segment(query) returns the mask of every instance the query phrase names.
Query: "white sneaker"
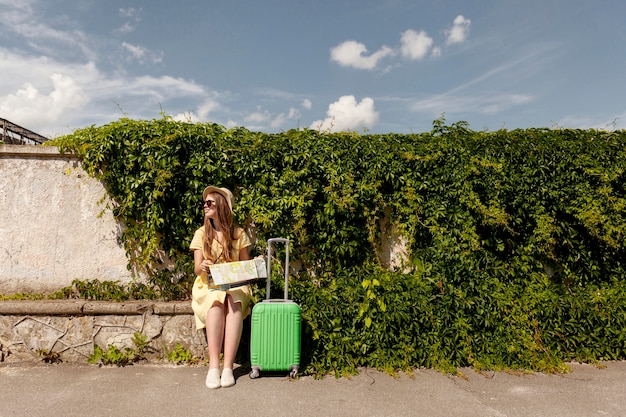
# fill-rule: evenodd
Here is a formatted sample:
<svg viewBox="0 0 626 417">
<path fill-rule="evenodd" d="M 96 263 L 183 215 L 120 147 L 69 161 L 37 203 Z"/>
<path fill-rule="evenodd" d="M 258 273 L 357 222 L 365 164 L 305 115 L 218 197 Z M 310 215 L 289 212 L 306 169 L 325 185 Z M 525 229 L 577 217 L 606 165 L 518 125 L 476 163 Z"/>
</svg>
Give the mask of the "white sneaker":
<svg viewBox="0 0 626 417">
<path fill-rule="evenodd" d="M 224 368 L 222 372 L 221 379 L 221 387 L 225 387 L 224 388 L 233 386 L 235 383 L 235 379 L 233 374 L 233 370 L 229 368 Z"/>
<path fill-rule="evenodd" d="M 218 388 L 221 386 L 220 379 L 220 372 L 219 368 L 210 368 L 207 375 L 205 383 L 207 387 L 207 388 L 214 389 Z"/>
</svg>

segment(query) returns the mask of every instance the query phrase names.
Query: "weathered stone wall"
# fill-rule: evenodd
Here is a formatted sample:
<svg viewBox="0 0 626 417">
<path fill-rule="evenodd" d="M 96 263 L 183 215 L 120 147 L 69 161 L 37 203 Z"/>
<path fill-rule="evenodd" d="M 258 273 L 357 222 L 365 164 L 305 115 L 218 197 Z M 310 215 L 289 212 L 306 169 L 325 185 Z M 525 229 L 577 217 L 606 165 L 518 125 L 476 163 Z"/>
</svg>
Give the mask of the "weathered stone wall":
<svg viewBox="0 0 626 417">
<path fill-rule="evenodd" d="M 56 353 L 61 361 L 85 363 L 93 353 L 95 344 L 106 350 L 110 344 L 122 349 L 126 347 L 137 349 L 132 340 L 136 332 L 143 334 L 149 341 L 146 357 L 150 361 L 157 361 L 166 357 L 166 352 L 174 349 L 179 344 L 197 358 L 204 358 L 206 342 L 202 332 L 195 329 L 194 318 L 189 302 L 161 302 L 139 301 L 116 303 L 73 300 L 45 301 L 23 301 L 0 301 L 0 362 L 42 361 L 47 353 Z"/>
<path fill-rule="evenodd" d="M 0 293 L 51 293 L 71 284 L 74 279 L 87 280 L 95 279 L 128 282 L 133 278 L 128 270 L 126 254 L 120 242 L 121 228 L 106 205 L 106 191 L 102 183 L 86 174 L 79 159 L 72 155 L 60 154 L 58 148 L 42 146 L 12 145 L 0 145 Z"/>
</svg>

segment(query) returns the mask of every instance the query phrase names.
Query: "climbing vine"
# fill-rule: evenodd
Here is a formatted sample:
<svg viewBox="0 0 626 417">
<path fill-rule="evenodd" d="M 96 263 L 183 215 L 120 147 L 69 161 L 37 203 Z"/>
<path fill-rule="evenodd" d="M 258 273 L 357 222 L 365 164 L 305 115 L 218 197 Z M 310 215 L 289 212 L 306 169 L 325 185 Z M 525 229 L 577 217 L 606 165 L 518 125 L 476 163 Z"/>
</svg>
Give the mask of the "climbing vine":
<svg viewBox="0 0 626 417">
<path fill-rule="evenodd" d="M 563 370 L 563 360 L 625 359 L 626 351 L 625 237 L 626 231 L 626 132 L 539 128 L 489 132 L 471 130 L 465 122 L 448 124 L 442 119 L 434 121 L 432 131 L 418 134 L 388 134 L 328 133 L 305 129 L 269 134 L 211 124 L 176 122 L 167 117 L 146 121 L 122 119 L 100 127 L 90 126 L 53 141 L 60 149 L 79 153 L 87 171 L 105 182 L 115 216 L 126 224 L 122 239 L 129 257 L 129 268 L 163 278 L 163 270 L 190 285 L 192 260 L 187 247 L 194 230 L 201 225 L 200 194 L 208 183 L 229 187 L 237 196 L 236 221 L 256 232 L 258 253 L 267 238 L 278 236 L 291 238 L 295 265 L 290 291 L 303 308 L 304 328 L 303 358 L 308 371 L 315 374 L 352 372 L 361 365 L 391 370 L 425 366 L 451 370 L 459 366 Z M 384 222 L 394 225 L 406 241 L 408 256 L 400 270 L 383 268 L 380 244 Z"/>
</svg>

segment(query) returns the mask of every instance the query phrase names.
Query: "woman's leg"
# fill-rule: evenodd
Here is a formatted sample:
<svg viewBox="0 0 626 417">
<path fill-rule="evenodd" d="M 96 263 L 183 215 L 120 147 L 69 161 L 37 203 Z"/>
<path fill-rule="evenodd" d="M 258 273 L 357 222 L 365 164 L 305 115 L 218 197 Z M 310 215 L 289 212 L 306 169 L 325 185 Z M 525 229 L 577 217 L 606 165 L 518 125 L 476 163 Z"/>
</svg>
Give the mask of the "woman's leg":
<svg viewBox="0 0 626 417">
<path fill-rule="evenodd" d="M 225 316 L 224 347 L 224 368 L 233 369 L 234 362 L 240 341 L 241 337 L 243 324 L 242 321 L 242 311 L 241 304 L 234 302 L 231 296 L 227 295 L 225 300 L 224 311 Z"/>
<path fill-rule="evenodd" d="M 216 302 L 212 306 L 207 313 L 206 322 L 206 330 L 209 355 L 209 368 L 215 368 L 219 369 L 220 365 L 220 354 L 222 351 L 222 345 L 224 340 L 225 318 L 225 307 L 223 304 Z"/>
</svg>

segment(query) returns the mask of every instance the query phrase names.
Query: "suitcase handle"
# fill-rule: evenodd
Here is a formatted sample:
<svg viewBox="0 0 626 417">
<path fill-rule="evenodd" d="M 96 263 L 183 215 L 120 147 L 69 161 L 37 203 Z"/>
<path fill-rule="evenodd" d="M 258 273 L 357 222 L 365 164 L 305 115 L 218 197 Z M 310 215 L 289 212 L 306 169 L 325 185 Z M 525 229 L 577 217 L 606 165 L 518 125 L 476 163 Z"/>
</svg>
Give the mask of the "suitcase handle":
<svg viewBox="0 0 626 417">
<path fill-rule="evenodd" d="M 289 239 L 283 238 L 269 238 L 268 241 L 267 266 L 266 264 L 267 272 L 267 279 L 266 296 L 266 300 L 270 299 L 271 272 L 271 263 L 272 247 L 272 243 L 277 242 L 285 243 L 285 249 L 286 253 L 285 260 L 285 276 L 284 295 L 284 299 L 287 300 L 288 298 L 288 283 L 289 261 Z"/>
</svg>

